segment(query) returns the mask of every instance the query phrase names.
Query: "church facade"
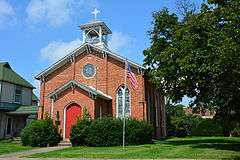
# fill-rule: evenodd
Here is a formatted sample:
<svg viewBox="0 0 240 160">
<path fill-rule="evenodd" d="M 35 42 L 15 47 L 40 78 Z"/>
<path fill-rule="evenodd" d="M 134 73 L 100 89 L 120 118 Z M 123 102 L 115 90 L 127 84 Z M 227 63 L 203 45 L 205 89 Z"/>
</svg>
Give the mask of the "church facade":
<svg viewBox="0 0 240 160">
<path fill-rule="evenodd" d="M 46 112 L 54 121 L 58 121 L 60 133 L 64 139 L 69 138 L 70 134 L 71 126 L 75 124 L 77 119 L 82 117 L 84 108 L 86 108 L 91 116 L 91 118 L 101 118 L 106 116 L 110 116 L 119 118 L 123 118 L 123 96 L 125 91 L 125 116 L 146 121 L 154 126 L 154 138 L 163 138 L 166 134 L 166 124 L 164 98 L 160 93 L 148 79 L 144 72 L 144 67 L 132 61 L 128 60 L 117 54 L 112 52 L 108 48 L 107 38 L 111 31 L 104 22 L 95 20 L 80 26 L 83 32 L 83 44 L 73 51 L 43 71 L 34 78 L 41 81 L 40 92 L 40 107 L 38 113 L 38 119 L 44 119 Z M 126 71 L 126 62 L 137 80 L 137 85 L 135 89 L 130 82 L 129 78 L 125 79 Z"/>
</svg>

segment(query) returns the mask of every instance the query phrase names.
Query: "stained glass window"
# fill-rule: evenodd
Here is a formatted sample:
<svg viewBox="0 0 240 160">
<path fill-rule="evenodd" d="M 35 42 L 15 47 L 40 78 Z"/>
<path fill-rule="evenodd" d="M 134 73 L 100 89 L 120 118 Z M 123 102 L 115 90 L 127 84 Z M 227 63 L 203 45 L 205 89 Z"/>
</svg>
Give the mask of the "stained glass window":
<svg viewBox="0 0 240 160">
<path fill-rule="evenodd" d="M 83 75 L 88 78 L 91 77 L 93 77 L 94 76 L 96 71 L 95 72 L 95 67 L 91 64 L 86 64 L 83 69 Z"/>
<path fill-rule="evenodd" d="M 130 115 L 130 92 L 128 88 L 126 88 L 126 91 L 125 88 L 126 87 L 122 86 L 118 89 L 117 94 L 117 117 L 122 118 L 123 116 L 123 96 L 124 90 L 125 92 L 125 117 L 129 117 Z"/>
</svg>

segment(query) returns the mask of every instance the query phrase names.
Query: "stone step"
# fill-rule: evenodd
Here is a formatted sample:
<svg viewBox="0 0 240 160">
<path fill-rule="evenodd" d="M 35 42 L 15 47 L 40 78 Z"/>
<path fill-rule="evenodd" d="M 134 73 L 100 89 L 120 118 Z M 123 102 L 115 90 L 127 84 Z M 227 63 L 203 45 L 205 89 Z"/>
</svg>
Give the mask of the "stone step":
<svg viewBox="0 0 240 160">
<path fill-rule="evenodd" d="M 57 145 L 60 146 L 71 146 L 73 145 L 69 142 L 71 141 L 62 141 Z"/>
<path fill-rule="evenodd" d="M 13 137 L 12 139 L 14 143 L 21 143 L 21 138 L 19 137 Z"/>
</svg>

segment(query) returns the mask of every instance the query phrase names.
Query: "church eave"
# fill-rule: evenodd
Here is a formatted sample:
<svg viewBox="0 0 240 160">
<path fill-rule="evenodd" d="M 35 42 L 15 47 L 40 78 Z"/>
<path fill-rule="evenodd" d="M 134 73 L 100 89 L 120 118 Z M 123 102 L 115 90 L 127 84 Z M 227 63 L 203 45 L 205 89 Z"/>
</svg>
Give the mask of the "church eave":
<svg viewBox="0 0 240 160">
<path fill-rule="evenodd" d="M 127 60 L 129 64 L 137 69 L 145 70 L 143 66 L 125 58 L 117 54 L 107 50 L 101 48 L 88 43 L 84 43 L 79 47 L 62 58 L 56 62 L 46 69 L 44 70 L 36 76 L 35 75 L 35 79 L 40 80 L 46 76 L 59 68 L 65 64 L 72 61 L 71 60 L 72 56 L 77 56 L 85 51 L 87 51 L 89 50 L 89 46 L 94 50 L 104 54 L 106 54 L 111 57 L 115 59 L 124 63 Z"/>
<path fill-rule="evenodd" d="M 57 99 L 58 95 L 59 94 L 66 90 L 66 89 L 70 88 L 74 89 L 73 88 L 77 87 L 89 93 L 89 96 L 92 98 L 98 97 L 103 99 L 110 100 L 112 99 L 112 97 L 90 86 L 88 86 L 84 84 L 78 82 L 74 80 L 72 80 L 70 81 L 56 89 L 54 91 L 47 95 L 47 97 L 53 99 Z"/>
<path fill-rule="evenodd" d="M 76 52 L 81 50 L 82 48 L 83 50 L 82 52 L 86 50 L 84 46 L 87 44 L 83 44 L 77 48 L 73 51 L 68 54 L 56 62 L 51 65 L 47 68 L 37 75 L 36 74 L 35 79 L 39 80 L 43 77 L 41 76 L 46 76 L 62 66 L 67 63 L 71 61 L 71 59 L 70 59 L 72 55 L 74 55 Z"/>
</svg>

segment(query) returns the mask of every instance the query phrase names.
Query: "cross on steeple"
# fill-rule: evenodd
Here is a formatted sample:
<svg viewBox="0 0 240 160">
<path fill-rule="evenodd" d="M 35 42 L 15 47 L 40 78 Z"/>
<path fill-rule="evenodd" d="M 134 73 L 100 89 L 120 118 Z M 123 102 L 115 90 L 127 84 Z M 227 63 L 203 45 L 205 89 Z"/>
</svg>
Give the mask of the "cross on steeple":
<svg viewBox="0 0 240 160">
<path fill-rule="evenodd" d="M 98 11 L 96 7 L 94 10 L 95 11 L 90 12 L 94 15 L 95 21 L 97 18 L 97 14 L 101 13 L 100 12 L 99 9 Z"/>
</svg>

